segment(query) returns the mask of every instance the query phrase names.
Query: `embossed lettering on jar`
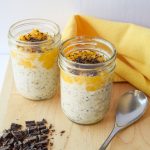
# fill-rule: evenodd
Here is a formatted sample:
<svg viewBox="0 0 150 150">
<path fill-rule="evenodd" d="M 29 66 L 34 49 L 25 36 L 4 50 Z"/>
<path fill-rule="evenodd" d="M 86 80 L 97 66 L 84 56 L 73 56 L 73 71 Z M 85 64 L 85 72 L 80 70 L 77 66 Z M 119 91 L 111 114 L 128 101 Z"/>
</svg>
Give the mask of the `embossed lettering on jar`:
<svg viewBox="0 0 150 150">
<path fill-rule="evenodd" d="M 111 96 L 112 82 L 113 73 L 115 68 L 115 63 L 116 51 L 114 47 L 113 47 L 111 43 L 103 39 L 94 37 L 84 37 L 75 37 L 64 42 L 60 48 L 59 63 L 60 68 L 61 94 L 61 106 L 63 111 L 69 119 L 76 123 L 83 124 L 90 124 L 95 123 L 101 120 L 105 115 L 109 107 L 110 100 Z"/>
<path fill-rule="evenodd" d="M 11 51 L 11 56 L 14 76 L 16 87 L 19 93 L 25 97 L 34 100 L 38 100 L 51 98 L 56 92 L 59 75 L 59 69 L 57 64 L 58 52 L 58 48 L 60 44 L 60 38 L 61 38 L 59 29 L 58 25 L 48 20 L 40 19 L 28 19 L 16 23 L 11 26 L 9 32 L 8 39 L 9 37 L 9 44 Z"/>
</svg>

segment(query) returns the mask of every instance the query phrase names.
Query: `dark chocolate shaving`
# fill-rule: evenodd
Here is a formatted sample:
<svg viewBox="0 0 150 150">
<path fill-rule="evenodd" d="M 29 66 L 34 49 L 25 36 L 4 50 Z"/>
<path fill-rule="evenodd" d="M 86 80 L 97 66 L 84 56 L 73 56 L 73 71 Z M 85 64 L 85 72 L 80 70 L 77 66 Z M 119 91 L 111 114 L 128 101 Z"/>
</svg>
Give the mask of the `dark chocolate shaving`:
<svg viewBox="0 0 150 150">
<path fill-rule="evenodd" d="M 16 131 L 20 129 L 21 129 L 22 125 L 14 123 L 12 123 L 10 129 Z"/>
<path fill-rule="evenodd" d="M 61 137 L 65 132 L 65 130 L 62 130 L 60 133 Z"/>
<path fill-rule="evenodd" d="M 37 121 L 37 122 L 33 120 L 31 121 L 27 121 L 25 122 L 26 128 L 23 130 L 21 125 L 14 123 L 12 123 L 9 129 L 3 131 L 2 135 L 0 135 L 0 150 L 48 150 L 48 147 L 52 148 L 53 146 L 53 139 L 54 139 L 53 135 L 57 135 L 55 134 L 55 130 L 52 124 L 49 125 L 49 127 L 47 127 L 47 121 L 44 119 L 41 120 L 43 121 Z M 62 130 L 60 133 L 61 137 L 65 132 L 65 130 Z M 50 140 L 49 142 L 49 138 L 50 136 Z"/>
<path fill-rule="evenodd" d="M 2 136 L 0 136 L 0 150 L 48 150 L 48 146 L 47 148 L 49 141 L 48 136 L 49 130 L 46 126 L 47 121 L 44 119 L 41 121 L 36 122 L 34 121 L 27 121 L 25 122 L 26 126 L 26 129 L 24 130 L 21 129 L 22 126 L 18 124 L 14 123 L 11 124 L 10 129 L 6 130 L 3 131 Z"/>
</svg>

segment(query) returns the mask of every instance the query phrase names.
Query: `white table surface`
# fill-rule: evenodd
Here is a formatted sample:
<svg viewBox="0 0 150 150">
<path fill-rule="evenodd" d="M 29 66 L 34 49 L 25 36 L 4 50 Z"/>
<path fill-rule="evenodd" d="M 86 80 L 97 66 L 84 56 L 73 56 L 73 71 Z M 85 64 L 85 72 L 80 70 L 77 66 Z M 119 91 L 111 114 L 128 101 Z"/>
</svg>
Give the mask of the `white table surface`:
<svg viewBox="0 0 150 150">
<path fill-rule="evenodd" d="M 4 80 L 7 67 L 9 59 L 9 55 L 7 54 L 0 54 L 0 90 L 1 90 Z"/>
</svg>

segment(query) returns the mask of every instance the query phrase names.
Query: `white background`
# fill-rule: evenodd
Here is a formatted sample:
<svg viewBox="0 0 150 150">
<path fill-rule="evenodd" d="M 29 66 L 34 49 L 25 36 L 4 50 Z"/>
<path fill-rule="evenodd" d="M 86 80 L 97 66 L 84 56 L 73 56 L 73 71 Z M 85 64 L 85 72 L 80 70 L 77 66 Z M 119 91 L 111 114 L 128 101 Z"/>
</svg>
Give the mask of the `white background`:
<svg viewBox="0 0 150 150">
<path fill-rule="evenodd" d="M 113 20 L 131 22 L 142 25 L 150 27 L 150 0 L 0 0 L 0 53 L 8 53 L 7 38 L 7 33 L 10 25 L 15 22 L 22 19 L 33 18 L 44 18 L 49 19 L 54 21 L 61 26 L 62 30 L 66 23 L 70 16 L 74 15 L 72 14 L 80 13 L 88 15 L 92 15 L 97 17 L 109 19 Z"/>
<path fill-rule="evenodd" d="M 95 16 L 101 18 L 118 21 L 130 22 L 145 26 L 150 27 L 150 0 L 0 0 L 0 85 L 3 80 L 4 74 L 5 74 L 5 70 L 8 59 L 8 55 L 9 51 L 7 43 L 7 36 L 8 30 L 10 25 L 15 22 L 23 19 L 32 18 L 43 18 L 52 20 L 58 24 L 59 24 L 62 30 L 63 30 L 64 27 L 68 19 L 74 14 L 82 13 L 82 14 Z"/>
</svg>

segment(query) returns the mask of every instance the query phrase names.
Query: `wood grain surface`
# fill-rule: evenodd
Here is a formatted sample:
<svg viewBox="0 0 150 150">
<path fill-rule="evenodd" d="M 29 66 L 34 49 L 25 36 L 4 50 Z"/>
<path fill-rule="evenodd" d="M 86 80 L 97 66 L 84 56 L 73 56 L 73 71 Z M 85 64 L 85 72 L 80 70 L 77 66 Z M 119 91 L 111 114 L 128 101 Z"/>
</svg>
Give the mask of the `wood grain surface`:
<svg viewBox="0 0 150 150">
<path fill-rule="evenodd" d="M 13 122 L 24 124 L 24 120 L 40 120 L 43 118 L 47 119 L 49 123 L 52 123 L 55 127 L 57 135 L 54 136 L 54 143 L 53 150 L 98 150 L 99 146 L 101 145 L 108 135 L 113 127 L 115 114 L 115 110 L 117 103 L 117 99 L 122 93 L 135 88 L 127 83 L 115 83 L 113 87 L 112 97 L 111 104 L 109 111 L 103 120 L 97 124 L 85 126 L 76 124 L 67 119 L 63 113 L 60 106 L 60 100 L 59 91 L 53 98 L 49 100 L 41 101 L 34 101 L 28 100 L 24 98 L 18 94 L 15 88 L 12 74 L 11 65 L 9 64 L 7 71 L 3 88 L 0 94 L 0 130 L 9 127 L 10 123 Z M 118 134 L 113 140 L 109 146 L 107 150 L 150 150 L 150 110 L 148 109 L 144 116 L 136 123 Z M 65 134 L 62 136 L 58 133 L 62 130 L 66 130 Z"/>
</svg>

